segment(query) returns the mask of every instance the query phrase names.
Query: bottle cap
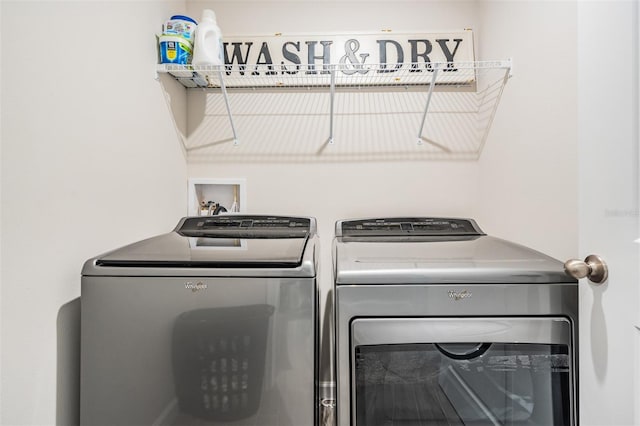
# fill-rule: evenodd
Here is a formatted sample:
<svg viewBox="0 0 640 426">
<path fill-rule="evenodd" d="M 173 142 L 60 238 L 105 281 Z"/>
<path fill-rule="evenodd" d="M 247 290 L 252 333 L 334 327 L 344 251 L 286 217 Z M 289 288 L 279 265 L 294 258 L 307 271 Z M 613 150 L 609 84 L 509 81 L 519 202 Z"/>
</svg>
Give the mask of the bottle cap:
<svg viewBox="0 0 640 426">
<path fill-rule="evenodd" d="M 208 20 L 212 20 L 210 21 L 216 22 L 216 16 L 214 11 L 210 9 L 204 9 L 202 13 L 202 19 L 203 21 Z"/>
</svg>

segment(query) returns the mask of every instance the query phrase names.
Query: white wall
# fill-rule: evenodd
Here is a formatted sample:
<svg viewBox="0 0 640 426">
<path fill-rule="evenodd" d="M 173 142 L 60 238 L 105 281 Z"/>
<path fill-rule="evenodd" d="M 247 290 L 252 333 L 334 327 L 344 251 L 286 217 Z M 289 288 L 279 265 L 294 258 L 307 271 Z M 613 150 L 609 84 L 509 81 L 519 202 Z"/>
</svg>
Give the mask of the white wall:
<svg viewBox="0 0 640 426">
<path fill-rule="evenodd" d="M 485 149 L 479 163 L 479 178 L 477 208 L 477 217 L 488 233 L 525 244 L 563 260 L 576 256 L 577 244 L 577 82 L 577 2 L 521 1 L 482 1 L 480 6 L 481 24 L 478 33 L 479 55 L 491 58 L 513 57 L 514 74 L 507 85 Z"/>
<path fill-rule="evenodd" d="M 473 27 L 477 23 L 476 4 L 475 0 L 458 0 L 454 1 L 438 0 L 417 1 L 405 0 L 390 2 L 386 0 L 353 0 L 349 1 L 327 0 L 296 0 L 282 1 L 260 0 L 188 0 L 189 15 L 199 19 L 203 8 L 211 8 L 216 12 L 217 20 L 223 35 L 269 35 L 279 32 L 285 33 L 316 34 L 351 31 L 377 31 L 384 29 L 411 31 L 460 30 Z"/>
<path fill-rule="evenodd" d="M 141 238 L 171 229 L 186 210 L 186 167 L 162 94 L 154 77 L 154 35 L 171 12 L 184 12 L 184 2 L 30 1 L 3 1 L 0 30 L 2 35 L 1 163 L 2 253 L 1 291 L 2 347 L 2 406 L 0 424 L 77 424 L 77 340 L 80 286 L 80 272 L 83 262 L 91 256 Z"/>
</svg>

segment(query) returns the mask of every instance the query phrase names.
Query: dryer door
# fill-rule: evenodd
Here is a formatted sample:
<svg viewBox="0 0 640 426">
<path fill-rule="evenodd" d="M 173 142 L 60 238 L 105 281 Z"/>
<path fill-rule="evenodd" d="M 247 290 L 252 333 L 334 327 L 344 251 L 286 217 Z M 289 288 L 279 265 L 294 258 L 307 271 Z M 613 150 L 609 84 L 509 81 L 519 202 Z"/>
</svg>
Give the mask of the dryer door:
<svg viewBox="0 0 640 426">
<path fill-rule="evenodd" d="M 394 424 L 503 425 L 574 425 L 574 395 L 572 334 L 571 323 L 565 318 L 404 318 L 399 319 L 365 318 L 352 321 L 351 379 L 353 424 L 370 426 Z"/>
</svg>

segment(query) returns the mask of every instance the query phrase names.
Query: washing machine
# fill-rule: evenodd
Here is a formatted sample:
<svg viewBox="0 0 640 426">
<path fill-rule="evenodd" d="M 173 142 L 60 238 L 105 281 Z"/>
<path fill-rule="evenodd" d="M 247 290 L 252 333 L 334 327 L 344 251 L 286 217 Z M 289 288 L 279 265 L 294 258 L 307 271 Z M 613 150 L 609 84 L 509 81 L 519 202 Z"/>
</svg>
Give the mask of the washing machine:
<svg viewBox="0 0 640 426">
<path fill-rule="evenodd" d="M 337 421 L 340 426 L 413 425 L 577 425 L 578 282 L 565 274 L 562 263 L 530 248 L 486 235 L 472 219 L 405 217 L 337 221 L 334 248 L 337 393 Z M 540 226 L 523 222 L 521 226 Z"/>
<path fill-rule="evenodd" d="M 307 217 L 229 215 L 183 218 L 172 232 L 150 238 L 88 260 L 82 269 L 81 358 L 81 425 L 259 425 L 290 426 L 313 425 L 316 421 L 316 379 L 318 366 L 317 345 L 318 337 L 317 236 L 315 219 Z"/>
</svg>

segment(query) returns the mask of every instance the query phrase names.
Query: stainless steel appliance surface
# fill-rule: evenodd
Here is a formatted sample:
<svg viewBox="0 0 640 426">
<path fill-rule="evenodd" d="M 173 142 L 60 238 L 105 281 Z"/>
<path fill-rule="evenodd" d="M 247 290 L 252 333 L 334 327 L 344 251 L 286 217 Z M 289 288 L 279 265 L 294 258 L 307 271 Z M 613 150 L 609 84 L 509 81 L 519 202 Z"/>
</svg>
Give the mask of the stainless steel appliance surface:
<svg viewBox="0 0 640 426">
<path fill-rule="evenodd" d="M 337 421 L 340 426 L 413 425 L 577 425 L 578 286 L 576 280 L 565 274 L 562 263 L 535 250 L 486 235 L 472 219 L 406 217 L 345 220 L 337 222 L 334 255 L 336 341 Z"/>
<path fill-rule="evenodd" d="M 172 232 L 135 243 L 86 261 L 82 271 L 81 356 L 81 425 L 291 425 L 314 425 L 317 420 L 318 319 L 317 240 L 316 222 L 314 218 L 258 215 L 228 215 L 183 218 Z"/>
</svg>

